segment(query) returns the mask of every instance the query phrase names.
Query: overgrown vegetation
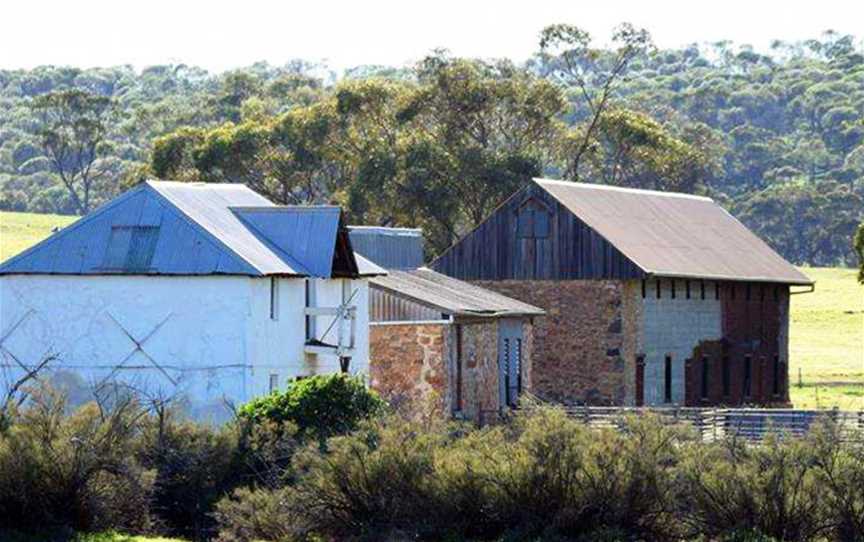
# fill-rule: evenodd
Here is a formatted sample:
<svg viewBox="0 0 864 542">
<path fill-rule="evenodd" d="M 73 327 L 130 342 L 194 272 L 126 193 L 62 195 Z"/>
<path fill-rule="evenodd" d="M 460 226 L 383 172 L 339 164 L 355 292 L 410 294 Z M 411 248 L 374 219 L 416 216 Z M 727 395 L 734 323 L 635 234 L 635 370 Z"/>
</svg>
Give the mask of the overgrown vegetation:
<svg viewBox="0 0 864 542">
<path fill-rule="evenodd" d="M 259 64 L 220 75 L 183 65 L 150 67 L 138 73 L 128 67 L 86 69 L 51 67 L 0 72 L 0 209 L 80 214 L 148 175 L 190 180 L 242 182 L 281 203 L 334 202 L 345 206 L 353 222 L 424 227 L 430 253 L 440 251 L 534 174 L 584 181 L 710 194 L 793 262 L 825 266 L 857 264 L 850 242 L 864 211 L 864 53 L 853 37 L 831 33 L 803 42 L 776 42 L 767 55 L 727 42 L 657 51 L 646 32 L 624 24 L 616 30 L 609 49 L 599 48 L 579 27 L 553 24 L 542 33 L 535 57 L 525 64 L 453 58 L 437 53 L 409 68 L 360 66 L 338 75 L 300 60 L 280 67 Z"/>
<path fill-rule="evenodd" d="M 51 532 L 42 539 L 68 540 L 74 530 L 116 530 L 233 542 L 313 540 L 610 540 L 679 541 L 683 540 L 846 541 L 864 539 L 864 441 L 843 439 L 831 424 L 819 427 L 803 440 L 772 438 L 758 446 L 731 440 L 707 443 L 685 428 L 666 425 L 650 417 L 624 419 L 620 430 L 588 428 L 555 408 L 535 408 L 522 412 L 503 425 L 481 429 L 434 420 L 412 421 L 385 412 L 357 423 L 355 431 L 330 436 L 325 446 L 304 437 L 296 421 L 279 426 L 272 415 L 241 417 L 237 423 L 218 428 L 184 422 L 163 408 L 146 409 L 133 398 L 116 396 L 65 415 L 62 397 L 44 390 L 14 414 L 12 425 L 0 435 L 0 535 L 30 541 L 26 532 Z M 324 385 L 305 387 L 308 393 L 323 393 Z M 116 540 L 108 534 L 79 540 Z"/>
<path fill-rule="evenodd" d="M 325 434 L 312 409 L 297 417 L 291 408 L 271 407 L 264 416 L 243 416 L 221 428 L 187 421 L 164 402 L 141 400 L 128 390 L 100 393 L 97 399 L 67 414 L 67 402 L 62 395 L 40 386 L 21 409 L 14 409 L 0 433 L 0 540 L 6 531 L 35 532 L 50 538 L 69 536 L 76 531 L 93 532 L 115 529 L 127 533 L 156 533 L 201 539 L 213 538 L 216 526 L 213 514 L 217 502 L 238 487 L 279 488 L 291 479 L 291 459 L 297 449 Z M 351 427 L 334 423 L 342 418 L 356 424 L 373 412 L 368 405 L 379 405 L 381 400 L 349 377 L 336 375 L 311 377 L 306 384 L 289 393 L 297 404 L 329 407 L 334 413 L 320 412 L 335 424 L 326 433 L 337 436 Z"/>
</svg>

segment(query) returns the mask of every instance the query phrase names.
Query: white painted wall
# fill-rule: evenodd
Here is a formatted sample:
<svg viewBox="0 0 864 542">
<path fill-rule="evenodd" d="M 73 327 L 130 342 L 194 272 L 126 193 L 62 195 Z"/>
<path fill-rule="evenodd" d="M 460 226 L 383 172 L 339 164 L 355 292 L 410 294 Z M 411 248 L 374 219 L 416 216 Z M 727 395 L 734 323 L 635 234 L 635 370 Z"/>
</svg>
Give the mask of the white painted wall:
<svg viewBox="0 0 864 542">
<path fill-rule="evenodd" d="M 672 299 L 670 279 L 663 279 L 661 283 L 661 298 L 656 297 L 656 281 L 648 281 L 646 285 L 646 297 L 642 299 L 640 344 L 644 345 L 645 365 L 644 397 L 646 405 L 665 405 L 665 358 L 667 354 L 672 356 L 672 398 L 674 404 L 684 405 L 685 399 L 685 360 L 691 357 L 695 346 L 705 340 L 719 340 L 722 336 L 722 319 L 721 302 L 715 298 L 714 282 L 706 282 L 706 299 L 702 299 L 698 281 L 691 281 L 691 297 L 687 300 L 685 282 L 681 280 L 676 280 L 676 297 Z"/>
<path fill-rule="evenodd" d="M 198 418 L 223 419 L 227 413 L 224 400 L 239 404 L 269 391 L 270 375 L 276 375 L 280 389 L 295 377 L 340 370 L 335 356 L 305 354 L 305 292 L 304 279 L 278 278 L 277 319 L 270 317 L 270 279 L 229 276 L 180 277 L 7 275 L 0 277 L 0 339 L 9 334 L 0 346 L 0 388 L 21 374 L 12 356 L 31 366 L 49 351 L 59 356 L 53 377 L 85 387 L 114 378 L 146 390 L 184 397 L 189 413 Z M 350 368 L 352 373 L 368 372 L 368 281 L 352 280 L 350 286 L 358 291 L 351 303 L 357 307 L 356 348 Z M 342 280 L 318 280 L 318 306 L 339 306 L 342 298 Z M 333 317 L 319 317 L 319 329 L 323 332 Z M 139 341 L 144 341 L 140 353 L 126 332 Z M 148 355 L 165 371 L 155 368 Z"/>
</svg>

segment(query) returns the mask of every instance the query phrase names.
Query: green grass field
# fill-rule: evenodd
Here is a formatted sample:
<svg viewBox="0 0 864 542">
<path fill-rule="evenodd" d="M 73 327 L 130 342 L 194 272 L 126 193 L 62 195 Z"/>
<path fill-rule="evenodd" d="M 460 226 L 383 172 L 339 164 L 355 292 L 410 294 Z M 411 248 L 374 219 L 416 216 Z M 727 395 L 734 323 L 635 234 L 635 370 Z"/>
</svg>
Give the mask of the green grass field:
<svg viewBox="0 0 864 542">
<path fill-rule="evenodd" d="M 864 287 L 855 282 L 855 270 L 835 268 L 802 268 L 804 272 L 817 282 L 815 292 L 793 296 L 791 306 L 790 341 L 790 378 L 792 399 L 795 406 L 801 408 L 829 408 L 834 407 L 864 409 Z M 14 255 L 49 235 L 52 228 L 65 226 L 74 221 L 76 217 L 19 213 L 0 212 L 0 261 Z M 803 386 L 799 387 L 799 369 Z"/>
<path fill-rule="evenodd" d="M 864 409 L 864 286 L 857 283 L 855 270 L 834 268 L 802 268 L 803 272 L 816 282 L 816 292 L 792 296 L 791 307 L 790 338 L 790 379 L 792 400 L 796 407 L 806 408 L 815 407 L 828 408 L 832 407 Z M 797 387 L 800 372 L 803 387 Z"/>
<path fill-rule="evenodd" d="M 75 221 L 78 217 L 57 215 L 5 212 L 0 212 L 0 262 L 20 252 L 39 241 L 48 236 L 54 227 L 63 227 Z"/>
</svg>

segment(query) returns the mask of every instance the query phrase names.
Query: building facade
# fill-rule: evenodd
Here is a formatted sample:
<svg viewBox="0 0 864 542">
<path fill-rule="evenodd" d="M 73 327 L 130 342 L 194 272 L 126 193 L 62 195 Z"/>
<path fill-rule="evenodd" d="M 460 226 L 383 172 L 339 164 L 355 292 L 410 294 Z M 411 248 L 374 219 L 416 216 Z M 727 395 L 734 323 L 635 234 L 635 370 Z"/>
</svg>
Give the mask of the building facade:
<svg viewBox="0 0 864 542">
<path fill-rule="evenodd" d="M 794 286 L 812 286 L 811 282 L 709 198 L 537 179 L 507 200 L 485 221 L 429 265 L 438 271 L 545 309 L 546 314 L 536 319 L 532 384 L 537 394 L 549 400 L 580 404 L 653 405 L 784 404 L 788 402 L 788 323 L 790 289 Z"/>
<path fill-rule="evenodd" d="M 352 243 L 365 257 L 387 269 L 388 275 L 371 278 L 369 287 L 370 353 L 370 381 L 372 386 L 393 405 L 418 415 L 433 413 L 485 423 L 499 416 L 509 408 L 517 406 L 520 396 L 532 392 L 533 319 L 544 313 L 540 309 L 466 282 L 457 280 L 422 267 L 422 236 L 418 229 L 351 227 Z"/>
<path fill-rule="evenodd" d="M 219 421 L 231 415 L 227 405 L 237 405 L 286 385 L 297 377 L 342 371 L 360 374 L 368 373 L 368 278 L 384 271 L 353 253 L 338 207 L 278 207 L 243 186 L 154 182 L 142 184 L 0 266 L 0 385 L 8 386 L 47 355 L 56 357 L 46 374 L 72 396 L 86 400 L 96 389 L 119 385 L 132 387 L 147 395 L 171 398 L 195 418 Z"/>
</svg>

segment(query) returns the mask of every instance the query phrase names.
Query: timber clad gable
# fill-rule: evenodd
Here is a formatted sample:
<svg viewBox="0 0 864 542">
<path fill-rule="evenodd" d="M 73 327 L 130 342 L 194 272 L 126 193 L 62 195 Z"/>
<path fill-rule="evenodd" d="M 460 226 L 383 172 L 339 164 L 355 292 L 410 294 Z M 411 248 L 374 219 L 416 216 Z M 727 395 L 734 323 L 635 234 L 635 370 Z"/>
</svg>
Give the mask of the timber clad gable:
<svg viewBox="0 0 864 542">
<path fill-rule="evenodd" d="M 543 189 L 532 183 L 516 193 L 497 209 L 479 226 L 447 250 L 431 264 L 432 269 L 462 280 L 555 280 L 578 279 L 632 279 L 645 277 L 645 273 L 601 235 L 586 224 Z M 526 225 L 526 213 L 529 209 L 533 220 L 530 226 Z M 548 210 L 548 223 L 544 222 L 544 208 Z"/>
</svg>

